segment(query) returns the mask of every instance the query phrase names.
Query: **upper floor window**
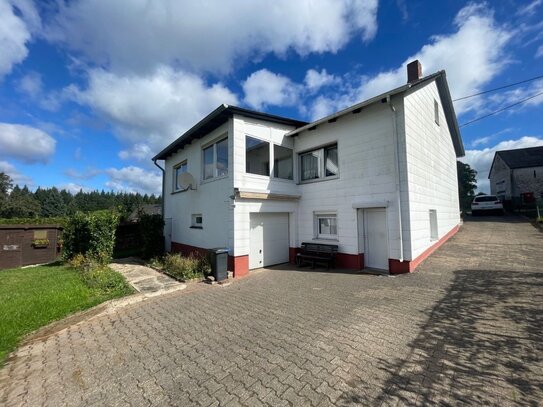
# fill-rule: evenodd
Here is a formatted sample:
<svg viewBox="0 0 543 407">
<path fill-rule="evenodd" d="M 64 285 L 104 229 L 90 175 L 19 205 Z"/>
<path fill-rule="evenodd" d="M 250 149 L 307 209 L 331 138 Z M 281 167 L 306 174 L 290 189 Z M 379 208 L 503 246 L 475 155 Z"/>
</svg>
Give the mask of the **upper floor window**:
<svg viewBox="0 0 543 407">
<path fill-rule="evenodd" d="M 339 174 L 338 157 L 337 144 L 321 148 L 308 152 L 300 154 L 300 178 L 302 182 L 317 179 L 336 176 Z"/>
<path fill-rule="evenodd" d="M 440 124 L 439 110 L 439 106 L 438 102 L 434 99 L 434 117 L 436 124 Z"/>
<path fill-rule="evenodd" d="M 184 161 L 179 164 L 173 167 L 174 176 L 173 189 L 174 191 L 178 191 L 182 189 L 182 187 L 180 184 L 180 175 L 187 172 L 188 166 L 187 161 Z"/>
<path fill-rule="evenodd" d="M 214 143 L 203 149 L 203 173 L 204 181 L 213 178 L 225 176 L 228 174 L 228 137 Z"/>
<path fill-rule="evenodd" d="M 268 176 L 270 175 L 270 151 L 269 142 L 254 138 L 250 136 L 246 136 L 246 173 Z"/>
<path fill-rule="evenodd" d="M 283 179 L 292 180 L 293 178 L 293 154 L 292 149 L 278 145 L 274 145 L 274 177 Z"/>
</svg>

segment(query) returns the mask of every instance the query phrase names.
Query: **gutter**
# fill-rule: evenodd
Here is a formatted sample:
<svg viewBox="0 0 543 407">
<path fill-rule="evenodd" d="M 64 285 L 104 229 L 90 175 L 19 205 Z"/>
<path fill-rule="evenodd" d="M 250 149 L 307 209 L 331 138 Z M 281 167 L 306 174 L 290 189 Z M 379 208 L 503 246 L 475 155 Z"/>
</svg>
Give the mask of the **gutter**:
<svg viewBox="0 0 543 407">
<path fill-rule="evenodd" d="M 154 165 L 158 167 L 161 170 L 162 174 L 162 187 L 161 208 L 162 218 L 164 221 L 165 211 L 165 169 L 158 164 L 157 165 L 157 160 L 155 157 L 153 160 Z"/>
<path fill-rule="evenodd" d="M 402 262 L 404 261 L 404 257 L 402 217 L 402 209 L 400 189 L 401 184 L 400 181 L 400 169 L 399 146 L 399 139 L 397 129 L 397 125 L 396 110 L 394 106 L 391 101 L 391 97 L 390 94 L 386 96 L 386 101 L 389 106 L 391 110 L 394 137 L 395 139 L 395 149 L 394 149 L 396 173 L 397 199 L 398 212 L 399 226 L 400 250 L 400 257 L 399 261 Z"/>
</svg>

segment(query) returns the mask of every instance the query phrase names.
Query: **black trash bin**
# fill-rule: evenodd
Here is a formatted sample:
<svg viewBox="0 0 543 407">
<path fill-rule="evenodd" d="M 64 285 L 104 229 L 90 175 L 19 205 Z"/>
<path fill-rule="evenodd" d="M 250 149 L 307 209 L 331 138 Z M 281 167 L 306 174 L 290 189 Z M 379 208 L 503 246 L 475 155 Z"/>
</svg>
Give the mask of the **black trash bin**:
<svg viewBox="0 0 543 407">
<path fill-rule="evenodd" d="M 211 272 L 216 282 L 217 281 L 221 281 L 227 279 L 228 275 L 227 267 L 228 249 L 224 248 L 214 248 L 209 250 L 210 254 L 211 266 Z"/>
</svg>

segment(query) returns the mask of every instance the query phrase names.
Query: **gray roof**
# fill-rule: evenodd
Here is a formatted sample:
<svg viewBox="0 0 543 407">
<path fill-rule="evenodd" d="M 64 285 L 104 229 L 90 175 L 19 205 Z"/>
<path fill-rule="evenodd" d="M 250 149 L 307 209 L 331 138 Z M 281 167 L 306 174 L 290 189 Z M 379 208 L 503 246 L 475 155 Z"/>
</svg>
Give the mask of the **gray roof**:
<svg viewBox="0 0 543 407">
<path fill-rule="evenodd" d="M 411 82 L 387 92 L 357 104 L 296 129 L 287 134 L 287 136 L 293 136 L 307 130 L 313 130 L 318 126 L 327 122 L 334 122 L 338 118 L 349 113 L 355 113 L 374 103 L 386 101 L 386 98 L 392 96 L 402 93 L 433 80 L 436 80 L 437 87 L 442 101 L 442 105 L 450 132 L 457 158 L 465 155 L 464 148 L 452 100 L 446 78 L 446 72 L 443 70 L 422 78 L 417 81 Z"/>
<path fill-rule="evenodd" d="M 228 121 L 235 113 L 243 116 L 296 127 L 304 126 L 307 122 L 292 119 L 251 110 L 225 104 L 222 104 L 199 122 L 156 155 L 152 160 L 163 160 L 194 140 L 203 137 L 216 128 Z"/>
<path fill-rule="evenodd" d="M 543 166 L 543 146 L 539 147 L 536 147 L 520 149 L 497 151 L 494 158 L 494 160 L 496 156 L 500 156 L 510 169 L 533 167 Z"/>
</svg>

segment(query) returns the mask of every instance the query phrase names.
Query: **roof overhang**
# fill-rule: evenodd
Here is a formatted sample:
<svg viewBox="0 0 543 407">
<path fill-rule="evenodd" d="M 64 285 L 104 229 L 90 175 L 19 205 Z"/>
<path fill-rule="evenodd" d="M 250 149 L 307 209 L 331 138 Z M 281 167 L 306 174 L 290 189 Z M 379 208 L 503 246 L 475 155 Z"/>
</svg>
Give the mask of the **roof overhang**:
<svg viewBox="0 0 543 407">
<path fill-rule="evenodd" d="M 154 161 L 159 160 L 164 160 L 171 155 L 196 139 L 200 139 L 225 123 L 236 114 L 250 118 L 263 120 L 269 122 L 297 127 L 307 124 L 306 122 L 255 111 L 225 104 L 222 104 L 194 126 L 182 135 L 151 159 Z"/>
<path fill-rule="evenodd" d="M 375 103 L 385 103 L 391 97 L 405 92 L 410 89 L 414 89 L 435 79 L 438 88 L 444 112 L 451 136 L 457 158 L 466 155 L 461 137 L 452 100 L 448 86 L 445 71 L 440 71 L 420 79 L 419 81 L 405 84 L 388 92 L 384 93 L 335 113 L 313 122 L 307 124 L 288 133 L 287 136 L 295 136 L 305 131 L 310 131 L 315 129 L 320 125 L 327 123 L 333 123 L 339 118 L 348 114 L 357 113 L 363 109 Z"/>
</svg>

